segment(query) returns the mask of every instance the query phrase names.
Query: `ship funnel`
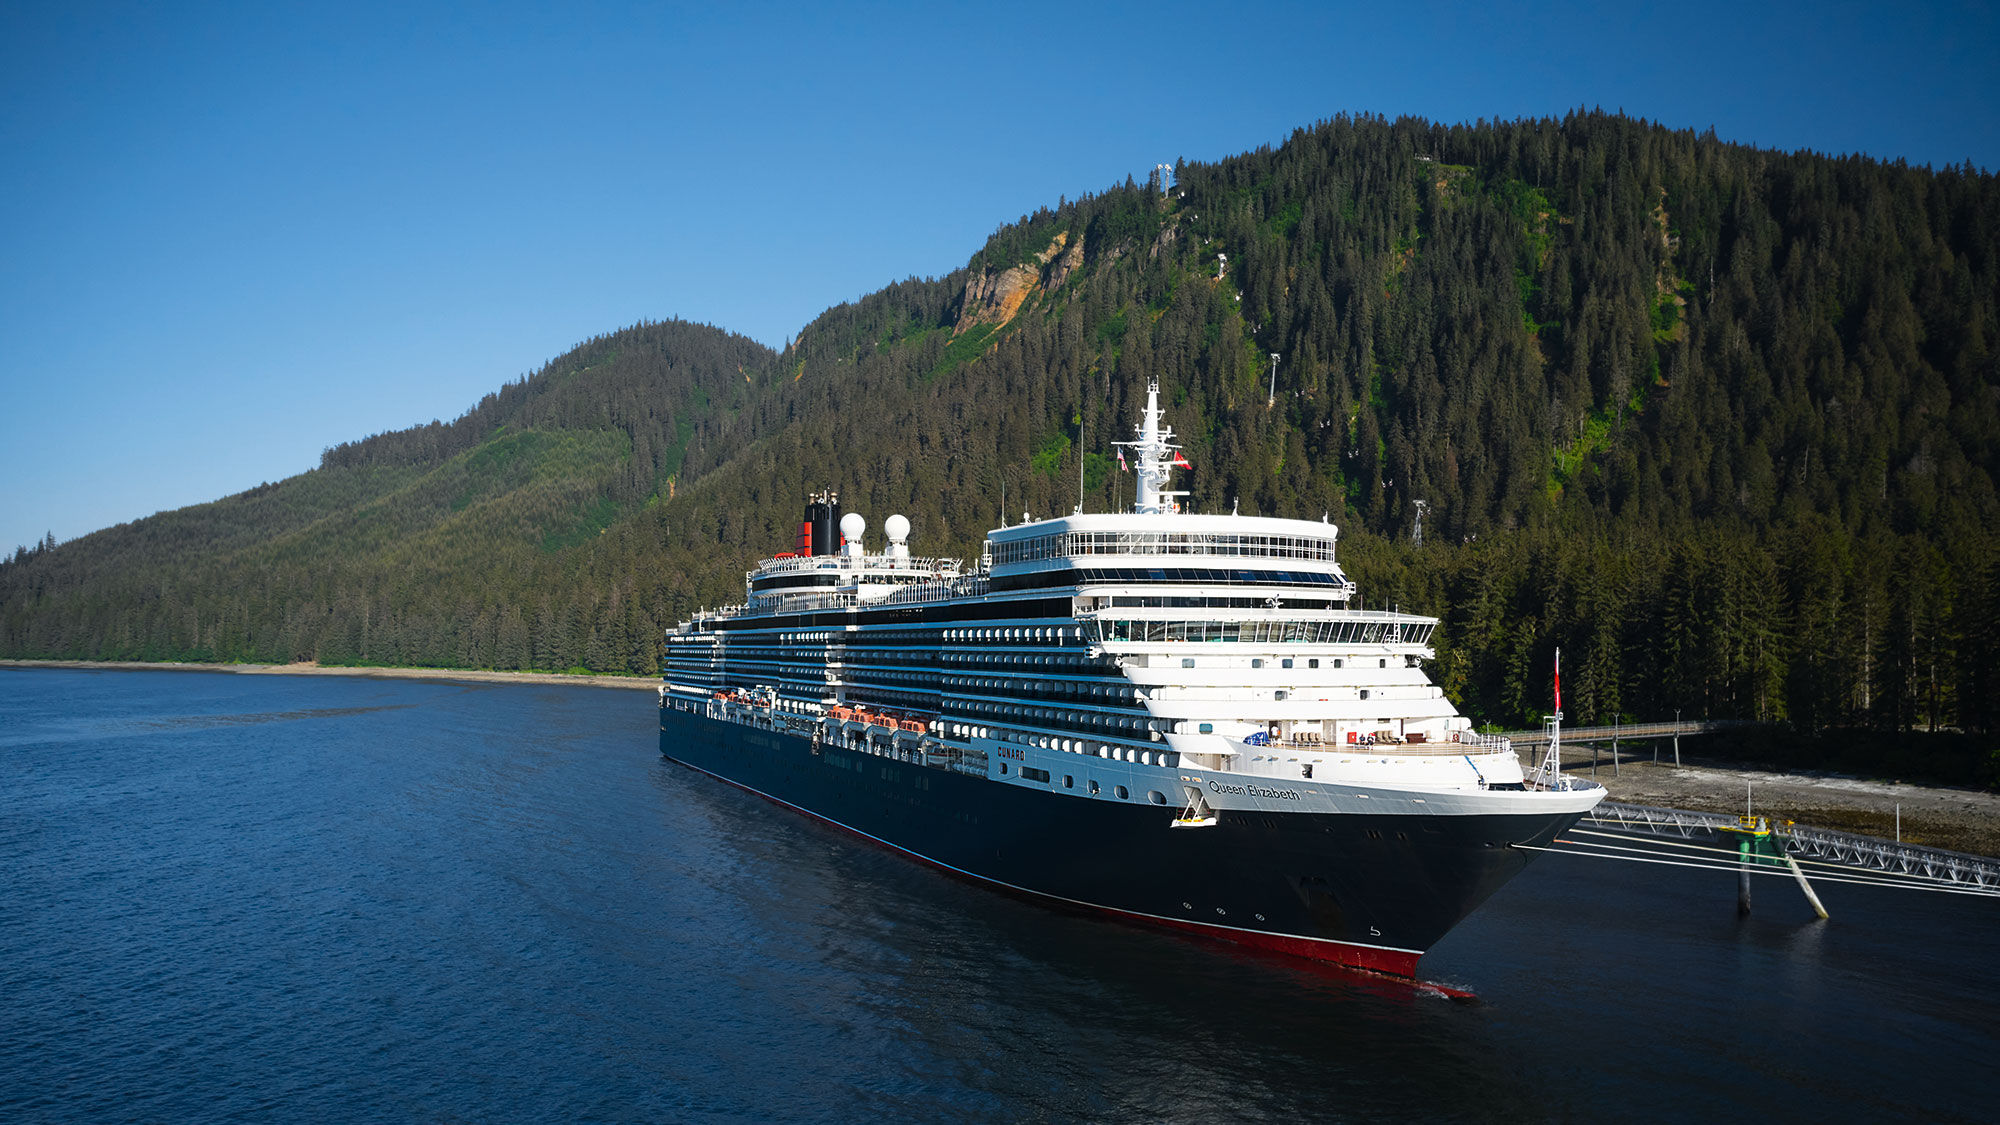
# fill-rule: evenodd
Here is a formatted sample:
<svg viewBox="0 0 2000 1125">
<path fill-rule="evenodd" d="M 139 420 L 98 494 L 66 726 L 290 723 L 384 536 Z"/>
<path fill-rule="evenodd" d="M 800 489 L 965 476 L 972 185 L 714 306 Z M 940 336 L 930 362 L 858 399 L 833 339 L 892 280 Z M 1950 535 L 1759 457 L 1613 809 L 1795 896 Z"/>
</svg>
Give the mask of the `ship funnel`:
<svg viewBox="0 0 2000 1125">
<path fill-rule="evenodd" d="M 802 523 L 797 550 L 798 554 L 808 556 L 836 554 L 839 543 L 836 530 L 841 521 L 841 511 L 837 492 L 824 490 L 809 496 Z"/>
</svg>

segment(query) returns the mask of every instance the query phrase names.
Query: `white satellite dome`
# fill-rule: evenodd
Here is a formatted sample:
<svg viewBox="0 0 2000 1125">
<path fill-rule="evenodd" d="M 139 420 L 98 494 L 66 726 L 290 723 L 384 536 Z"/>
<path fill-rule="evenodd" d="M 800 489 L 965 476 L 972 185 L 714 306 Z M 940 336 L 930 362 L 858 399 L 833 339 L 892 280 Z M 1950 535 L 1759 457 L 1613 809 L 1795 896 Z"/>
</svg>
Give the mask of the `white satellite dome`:
<svg viewBox="0 0 2000 1125">
<path fill-rule="evenodd" d="M 840 529 L 845 545 L 845 553 L 854 556 L 862 554 L 862 540 L 867 520 L 858 512 L 848 512 L 841 518 Z"/>
<path fill-rule="evenodd" d="M 906 559 L 910 556 L 907 541 L 910 530 L 909 520 L 901 514 L 893 514 L 884 522 L 884 530 L 889 542 L 887 550 L 888 556 L 893 559 Z"/>
</svg>

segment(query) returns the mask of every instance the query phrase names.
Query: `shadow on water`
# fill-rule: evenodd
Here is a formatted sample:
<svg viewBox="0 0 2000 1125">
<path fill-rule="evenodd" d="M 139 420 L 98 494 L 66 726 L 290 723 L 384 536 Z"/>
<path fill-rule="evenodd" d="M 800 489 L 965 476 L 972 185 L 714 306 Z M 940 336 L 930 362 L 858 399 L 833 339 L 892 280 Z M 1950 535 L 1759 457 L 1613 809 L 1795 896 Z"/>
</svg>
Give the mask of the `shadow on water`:
<svg viewBox="0 0 2000 1125">
<path fill-rule="evenodd" d="M 266 723 L 327 719 L 405 709 L 414 704 L 394 704 L 371 707 L 323 708 L 246 714 L 182 716 L 145 720 L 136 724 L 137 729 L 152 730 L 194 730 L 219 727 L 256 725 Z"/>
</svg>

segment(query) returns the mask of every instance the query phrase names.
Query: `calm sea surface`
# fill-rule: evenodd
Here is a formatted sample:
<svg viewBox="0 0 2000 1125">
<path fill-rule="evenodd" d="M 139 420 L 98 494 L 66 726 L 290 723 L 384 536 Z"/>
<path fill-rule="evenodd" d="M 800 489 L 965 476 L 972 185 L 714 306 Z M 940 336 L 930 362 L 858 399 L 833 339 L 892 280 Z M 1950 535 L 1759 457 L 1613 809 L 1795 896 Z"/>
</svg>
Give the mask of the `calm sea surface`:
<svg viewBox="0 0 2000 1125">
<path fill-rule="evenodd" d="M 1992 1121 L 2000 1088 L 2000 901 L 1826 885 L 1831 923 L 1816 923 L 1791 883 L 1760 879 L 1755 918 L 1737 921 L 1733 875 L 1546 856 L 1425 959 L 1425 976 L 1478 993 L 1476 1003 L 1036 906 L 960 882 L 661 759 L 649 692 L 191 673 L 0 670 L 0 1119 L 11 1121 L 357 1120 L 1018 1121 L 1885 1119 Z"/>
</svg>

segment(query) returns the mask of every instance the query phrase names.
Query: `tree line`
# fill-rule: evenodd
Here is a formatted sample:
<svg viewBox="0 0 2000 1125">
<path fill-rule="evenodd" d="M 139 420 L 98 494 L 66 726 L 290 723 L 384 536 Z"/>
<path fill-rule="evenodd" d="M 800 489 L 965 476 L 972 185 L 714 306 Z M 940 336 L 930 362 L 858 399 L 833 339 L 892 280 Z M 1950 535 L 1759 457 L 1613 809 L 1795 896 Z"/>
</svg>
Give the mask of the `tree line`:
<svg viewBox="0 0 2000 1125">
<path fill-rule="evenodd" d="M 805 493 L 836 486 L 852 511 L 911 516 L 919 552 L 975 557 L 987 527 L 1076 505 L 1100 510 L 1131 502 L 1131 482 L 1107 457 L 1157 376 L 1195 470 L 1184 474 L 1194 509 L 1334 519 L 1366 597 L 1440 615 L 1438 674 L 1468 713 L 1502 726 L 1528 725 L 1547 709 L 1544 669 L 1561 644 L 1576 720 L 1689 713 L 1835 729 L 1993 731 L 2000 385 L 1993 344 L 2000 326 L 2000 185 L 1985 171 L 1763 151 L 1615 115 L 1584 111 L 1561 118 L 1455 126 L 1369 116 L 1331 118 L 1252 154 L 1176 167 L 1172 185 L 1128 183 L 1021 217 L 946 278 L 909 278 L 821 314 L 781 353 L 701 324 L 643 324 L 588 341 L 453 420 L 335 447 L 314 473 L 0 563 L 0 651 L 10 655 L 278 660 L 651 671 L 663 627 L 700 605 L 738 600 L 745 566 L 790 544 Z M 1025 262 L 1041 277 L 1011 321 L 958 328 L 969 281 Z M 1421 499 L 1425 544 L 1411 543 Z"/>
</svg>

